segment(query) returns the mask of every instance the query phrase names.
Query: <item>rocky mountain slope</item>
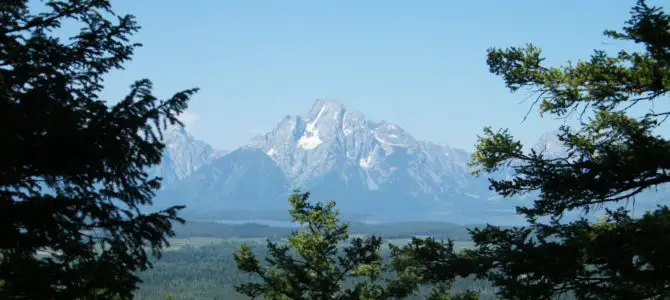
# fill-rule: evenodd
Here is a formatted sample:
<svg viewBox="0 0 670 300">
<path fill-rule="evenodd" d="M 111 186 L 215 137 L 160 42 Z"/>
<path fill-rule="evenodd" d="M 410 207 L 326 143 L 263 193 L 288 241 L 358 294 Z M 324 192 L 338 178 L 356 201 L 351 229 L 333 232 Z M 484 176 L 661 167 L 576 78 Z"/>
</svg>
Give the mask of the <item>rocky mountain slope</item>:
<svg viewBox="0 0 670 300">
<path fill-rule="evenodd" d="M 187 177 L 200 168 L 229 153 L 229 151 L 215 149 L 210 145 L 202 141 L 196 139 L 183 128 L 178 128 L 170 128 L 164 132 L 163 139 L 166 146 L 161 164 L 151 170 L 151 175 L 163 177 L 162 183 L 164 187 L 168 187 Z"/>
<path fill-rule="evenodd" d="M 344 214 L 391 220 L 412 219 L 437 219 L 458 222 L 483 222 L 513 218 L 514 205 L 528 203 L 532 197 L 504 200 L 488 189 L 487 177 L 473 177 L 467 164 L 471 156 L 466 151 L 415 139 L 398 125 L 386 121 L 378 122 L 367 120 L 362 113 L 348 110 L 339 102 L 318 99 L 306 113 L 286 116 L 269 132 L 253 139 L 250 143 L 229 153 L 219 151 L 200 141 L 195 140 L 183 130 L 172 131 L 166 140 L 167 146 L 165 161 L 155 172 L 166 178 L 164 187 L 155 200 L 158 205 L 185 203 L 191 213 L 206 214 L 214 219 L 217 215 L 261 215 L 286 214 L 287 203 L 286 196 L 295 188 L 311 191 L 316 200 L 334 199 Z M 551 154 L 561 154 L 563 150 L 552 132 L 541 138 L 533 148 Z M 511 176 L 509 169 L 494 176 Z"/>
</svg>

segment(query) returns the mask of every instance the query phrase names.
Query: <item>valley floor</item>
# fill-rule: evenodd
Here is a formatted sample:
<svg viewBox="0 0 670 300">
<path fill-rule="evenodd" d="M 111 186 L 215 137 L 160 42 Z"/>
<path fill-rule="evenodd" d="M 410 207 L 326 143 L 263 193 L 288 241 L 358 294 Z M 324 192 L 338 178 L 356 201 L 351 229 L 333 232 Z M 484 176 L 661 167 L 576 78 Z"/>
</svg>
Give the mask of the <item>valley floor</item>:
<svg viewBox="0 0 670 300">
<path fill-rule="evenodd" d="M 153 269 L 139 275 L 143 281 L 135 295 L 137 300 L 165 300 L 168 295 L 177 300 L 209 300 L 220 299 L 225 300 L 248 299 L 235 291 L 235 286 L 250 280 L 249 276 L 238 272 L 234 258 L 234 253 L 242 243 L 249 244 L 258 257 L 264 257 L 266 252 L 266 239 L 282 242 L 286 239 L 295 228 L 282 228 L 250 223 L 240 224 L 225 224 L 209 222 L 188 222 L 175 228 L 178 237 L 170 240 L 171 246 L 165 250 L 161 259 L 156 261 Z M 430 222 L 406 222 L 408 223 L 366 224 L 351 224 L 352 235 L 374 235 L 382 237 L 385 244 L 401 245 L 408 243 L 413 236 L 420 237 L 430 236 L 442 240 L 449 238 L 454 241 L 456 250 L 470 248 L 474 246 L 467 232 L 467 227 L 448 223 Z M 494 290 L 488 283 L 467 278 L 458 280 L 452 285 L 455 292 L 471 289 L 482 292 L 482 300 L 495 299 Z M 420 292 L 414 299 L 425 299 Z M 388 246 L 382 249 L 388 255 Z"/>
<path fill-rule="evenodd" d="M 157 261 L 154 268 L 142 274 L 141 277 L 144 282 L 136 294 L 136 300 L 165 300 L 168 295 L 177 300 L 185 299 L 192 300 L 208 300 L 219 299 L 232 300 L 248 298 L 236 292 L 234 286 L 246 281 L 250 277 L 238 273 L 233 256 L 234 251 L 243 243 L 249 244 L 255 252 L 262 256 L 265 251 L 265 238 L 228 238 L 206 237 L 187 237 L 187 238 L 170 239 L 171 247 L 165 250 L 163 257 Z M 454 286 L 454 290 L 464 290 L 468 288 L 482 290 L 485 295 L 482 299 L 492 299 L 493 290 L 484 283 L 472 280 L 460 280 Z M 456 246 L 459 250 L 473 246 L 471 241 L 457 241 Z M 409 238 L 385 240 L 386 242 L 398 245 L 409 242 Z M 416 299 L 423 299 L 419 295 Z"/>
</svg>

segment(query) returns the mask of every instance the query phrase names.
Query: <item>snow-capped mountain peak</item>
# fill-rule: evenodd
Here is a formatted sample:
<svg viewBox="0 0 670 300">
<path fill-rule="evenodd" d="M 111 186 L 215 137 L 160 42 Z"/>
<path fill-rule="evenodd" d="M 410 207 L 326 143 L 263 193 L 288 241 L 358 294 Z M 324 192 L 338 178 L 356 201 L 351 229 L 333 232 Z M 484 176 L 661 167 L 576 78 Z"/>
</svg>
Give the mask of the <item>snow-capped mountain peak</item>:
<svg viewBox="0 0 670 300">
<path fill-rule="evenodd" d="M 458 185 L 462 183 L 467 170 L 462 158 L 468 155 L 463 151 L 416 140 L 399 125 L 386 121 L 376 122 L 367 120 L 361 112 L 347 110 L 340 102 L 330 100 L 318 99 L 304 115 L 288 116 L 281 120 L 274 129 L 263 137 L 252 142 L 249 147 L 263 149 L 268 156 L 272 158 L 296 186 L 316 184 L 323 181 L 324 176 L 345 182 L 349 185 L 356 183 L 367 190 L 391 189 L 393 184 L 399 180 L 407 180 L 413 184 L 406 188 L 416 195 L 429 194 L 431 199 L 441 199 Z M 455 187 L 445 188 L 443 182 L 449 182 Z M 449 175 L 453 179 L 445 179 Z"/>
<path fill-rule="evenodd" d="M 489 190 L 488 176 L 473 177 L 467 164 L 471 155 L 466 151 L 416 139 L 399 125 L 386 121 L 369 121 L 362 113 L 347 109 L 338 101 L 319 99 L 303 114 L 287 115 L 270 131 L 253 139 L 250 143 L 226 155 L 195 139 L 182 128 L 165 134 L 166 150 L 162 165 L 156 169 L 159 176 L 168 178 L 163 182 L 176 188 L 164 192 L 161 196 L 165 203 L 188 203 L 190 207 L 199 207 L 204 211 L 216 207 L 229 207 L 242 210 L 285 206 L 286 195 L 293 187 L 308 190 L 316 195 L 338 200 L 338 207 L 350 213 L 369 214 L 424 215 L 437 212 L 453 215 L 477 214 L 485 217 L 486 211 L 507 210 L 526 201 L 520 198 L 513 201 L 499 201 L 500 196 Z M 561 149 L 554 132 L 542 137 L 535 148 L 546 153 L 558 154 Z M 512 170 L 507 169 L 491 176 L 496 177 L 512 177 Z"/>
<path fill-rule="evenodd" d="M 301 128 L 304 130 L 297 141 L 297 147 L 306 150 L 312 150 L 320 146 L 326 142 L 333 142 L 333 138 L 337 137 L 343 129 L 342 122 L 346 113 L 345 107 L 340 103 L 332 100 L 318 99 L 314 103 L 309 111 L 305 116 Z"/>
<path fill-rule="evenodd" d="M 390 146 L 406 148 L 416 145 L 417 141 L 409 134 L 403 129 L 397 125 L 386 121 L 381 121 L 383 122 L 377 123 L 374 127 L 373 131 L 375 139 L 380 143 Z"/>
</svg>

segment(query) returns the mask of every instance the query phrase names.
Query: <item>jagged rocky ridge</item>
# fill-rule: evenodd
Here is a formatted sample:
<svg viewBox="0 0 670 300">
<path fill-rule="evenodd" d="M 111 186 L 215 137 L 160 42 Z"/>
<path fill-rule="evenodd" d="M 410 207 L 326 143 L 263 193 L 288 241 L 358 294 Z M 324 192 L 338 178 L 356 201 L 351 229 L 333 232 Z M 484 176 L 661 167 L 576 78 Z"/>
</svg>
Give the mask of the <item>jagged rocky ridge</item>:
<svg viewBox="0 0 670 300">
<path fill-rule="evenodd" d="M 163 163 L 155 169 L 156 174 L 165 177 L 164 186 L 157 196 L 156 205 L 187 204 L 189 214 L 208 218 L 253 217 L 286 215 L 287 202 L 286 197 L 295 187 L 310 191 L 317 200 L 334 199 L 345 215 L 391 220 L 422 219 L 437 219 L 455 222 L 504 222 L 514 219 L 514 205 L 529 204 L 531 197 L 504 200 L 488 189 L 487 177 L 473 177 L 467 164 L 471 156 L 466 151 L 415 139 L 398 125 L 386 121 L 378 122 L 368 121 L 362 113 L 348 110 L 338 101 L 317 100 L 306 114 L 285 116 L 271 132 L 253 139 L 246 145 L 231 152 L 219 151 L 204 143 L 194 139 L 183 129 L 172 130 L 166 137 L 167 150 Z M 541 138 L 534 148 L 555 155 L 564 153 L 553 132 Z M 504 170 L 492 176 L 512 176 L 511 170 Z"/>
<path fill-rule="evenodd" d="M 194 139 L 183 127 L 172 127 L 164 132 L 163 139 L 166 145 L 161 164 L 151 170 L 151 175 L 155 176 L 159 176 L 163 178 L 162 185 L 168 187 L 185 178 L 200 168 L 229 153 L 229 151 L 215 149 L 210 145 L 204 142 Z"/>
</svg>

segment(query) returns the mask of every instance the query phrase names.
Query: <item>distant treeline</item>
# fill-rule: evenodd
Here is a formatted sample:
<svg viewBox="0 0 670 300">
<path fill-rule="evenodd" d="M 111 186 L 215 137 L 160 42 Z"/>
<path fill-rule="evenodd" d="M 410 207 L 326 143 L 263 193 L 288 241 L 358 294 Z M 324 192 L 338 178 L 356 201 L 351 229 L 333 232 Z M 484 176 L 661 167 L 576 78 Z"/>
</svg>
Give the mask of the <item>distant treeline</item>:
<svg viewBox="0 0 670 300">
<path fill-rule="evenodd" d="M 470 237 L 466 226 L 443 222 L 407 222 L 372 224 L 368 224 L 357 222 L 352 222 L 350 228 L 351 233 L 357 235 L 375 235 L 387 239 L 409 238 L 415 236 L 430 236 L 439 239 L 451 239 L 455 241 L 469 241 Z M 240 237 L 241 238 L 266 238 L 273 239 L 287 237 L 295 229 L 286 227 L 275 227 L 267 225 L 253 223 L 239 224 L 224 224 L 212 222 L 202 222 L 190 221 L 185 224 L 175 226 L 175 230 L 178 238 L 195 237 L 205 237 L 228 238 Z"/>
</svg>

